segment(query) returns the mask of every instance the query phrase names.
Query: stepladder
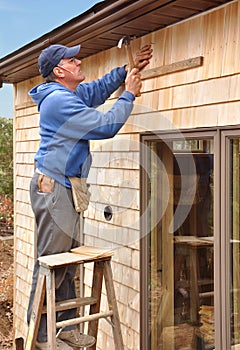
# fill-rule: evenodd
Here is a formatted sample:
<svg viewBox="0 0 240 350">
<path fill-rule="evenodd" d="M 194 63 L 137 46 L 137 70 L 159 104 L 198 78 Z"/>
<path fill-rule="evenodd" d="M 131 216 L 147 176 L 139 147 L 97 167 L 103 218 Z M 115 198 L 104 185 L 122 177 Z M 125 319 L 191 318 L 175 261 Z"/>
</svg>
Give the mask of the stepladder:
<svg viewBox="0 0 240 350">
<path fill-rule="evenodd" d="M 40 320 L 43 313 L 47 313 L 47 324 L 48 346 L 48 350 L 56 350 L 56 338 L 61 331 L 70 326 L 88 323 L 88 334 L 92 336 L 96 339 L 96 343 L 89 348 L 91 350 L 96 350 L 98 332 L 99 320 L 104 319 L 110 323 L 112 328 L 115 350 L 124 350 L 120 321 L 112 274 L 111 261 L 113 252 L 105 249 L 87 246 L 81 246 L 69 252 L 45 256 L 38 259 L 40 267 L 37 285 L 34 298 L 27 336 L 24 349 L 27 350 L 34 350 L 35 348 Z M 88 263 L 93 263 L 93 270 L 91 292 L 91 297 L 79 297 L 74 299 L 64 300 L 56 302 L 55 297 L 55 269 L 69 265 L 75 265 L 82 264 L 83 266 Z M 61 321 L 57 321 L 57 312 L 72 308 L 81 308 L 89 305 L 89 313 L 70 319 Z M 108 305 L 108 310 L 100 311 L 103 280 L 104 279 Z"/>
</svg>

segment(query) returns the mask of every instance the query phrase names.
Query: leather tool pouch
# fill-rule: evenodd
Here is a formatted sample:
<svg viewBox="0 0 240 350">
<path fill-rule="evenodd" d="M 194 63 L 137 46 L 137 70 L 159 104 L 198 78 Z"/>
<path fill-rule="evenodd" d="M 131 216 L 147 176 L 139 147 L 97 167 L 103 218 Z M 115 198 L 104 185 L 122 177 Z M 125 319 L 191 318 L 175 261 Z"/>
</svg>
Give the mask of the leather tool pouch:
<svg viewBox="0 0 240 350">
<path fill-rule="evenodd" d="M 85 178 L 69 177 L 72 187 L 72 191 L 74 204 L 76 211 L 80 213 L 81 212 L 85 211 L 88 207 L 90 199 L 91 194 L 88 189 L 88 186 L 86 181 L 87 179 Z"/>
<path fill-rule="evenodd" d="M 38 180 L 38 184 L 39 192 L 48 193 L 52 193 L 54 190 L 54 179 L 48 176 L 43 174 L 39 174 Z"/>
</svg>

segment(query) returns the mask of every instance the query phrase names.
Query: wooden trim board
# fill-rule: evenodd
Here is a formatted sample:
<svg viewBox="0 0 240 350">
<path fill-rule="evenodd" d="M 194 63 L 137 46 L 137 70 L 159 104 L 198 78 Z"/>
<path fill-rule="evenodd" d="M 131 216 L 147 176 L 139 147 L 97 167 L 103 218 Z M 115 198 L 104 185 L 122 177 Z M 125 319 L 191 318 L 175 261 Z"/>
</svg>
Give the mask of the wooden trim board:
<svg viewBox="0 0 240 350">
<path fill-rule="evenodd" d="M 160 76 L 184 70 L 198 67 L 203 65 L 203 56 L 199 56 L 197 57 L 196 57 L 177 62 L 171 64 L 158 67 L 154 68 L 141 72 L 141 76 L 142 80 L 143 80 Z"/>
</svg>

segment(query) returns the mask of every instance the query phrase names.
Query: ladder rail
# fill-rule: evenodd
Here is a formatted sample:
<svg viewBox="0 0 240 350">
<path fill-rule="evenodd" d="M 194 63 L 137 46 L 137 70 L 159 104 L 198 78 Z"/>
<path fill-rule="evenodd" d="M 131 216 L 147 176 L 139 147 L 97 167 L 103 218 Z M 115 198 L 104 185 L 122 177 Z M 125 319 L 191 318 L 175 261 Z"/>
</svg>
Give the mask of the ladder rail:
<svg viewBox="0 0 240 350">
<path fill-rule="evenodd" d="M 37 337 L 37 331 L 39 327 L 41 315 L 41 313 L 44 301 L 46 284 L 46 279 L 45 274 L 40 273 L 38 277 L 36 293 L 35 294 L 34 301 L 32 306 L 32 310 L 29 324 L 27 337 L 26 341 L 25 350 L 34 350 L 35 348 L 36 341 Z M 24 344 L 20 343 L 19 347 Z M 42 272 L 42 270 L 40 267 L 40 271 Z"/>
</svg>

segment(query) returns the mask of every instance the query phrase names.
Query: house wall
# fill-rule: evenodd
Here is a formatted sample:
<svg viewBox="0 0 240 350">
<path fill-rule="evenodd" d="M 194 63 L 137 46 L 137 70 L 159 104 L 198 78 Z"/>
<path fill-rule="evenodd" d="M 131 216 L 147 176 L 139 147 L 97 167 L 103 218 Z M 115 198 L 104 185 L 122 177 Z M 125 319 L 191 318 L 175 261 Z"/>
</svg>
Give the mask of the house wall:
<svg viewBox="0 0 240 350">
<path fill-rule="evenodd" d="M 92 142 L 93 164 L 89 176 L 92 196 L 90 206 L 85 213 L 84 234 L 85 244 L 115 248 L 112 265 L 124 341 L 126 350 L 139 350 L 140 292 L 140 262 L 139 240 L 140 236 L 139 141 L 139 132 L 152 130 L 207 127 L 239 124 L 240 96 L 240 31 L 240 2 L 236 1 L 227 5 L 178 24 L 158 31 L 133 41 L 132 44 L 133 52 L 146 43 L 153 43 L 154 55 L 149 68 L 154 68 L 203 55 L 203 66 L 144 80 L 141 96 L 136 99 L 133 112 L 127 123 L 113 139 Z M 38 115 L 36 106 L 32 103 L 27 94 L 30 88 L 43 80 L 39 77 L 15 85 L 15 298 L 15 337 L 27 336 L 26 313 L 35 253 L 34 248 L 34 220 L 29 201 L 29 183 L 34 170 L 33 158 L 38 146 Z M 124 49 L 113 48 L 83 60 L 82 67 L 89 81 L 96 78 L 115 66 L 126 63 Z M 110 324 L 101 319 L 98 343 L 98 349 L 107 349 L 114 348 Z M 85 270 L 85 283 L 86 293 L 90 294 L 91 265 Z M 111 222 L 104 219 L 104 206 L 112 206 L 113 216 Z M 117 91 L 101 109 L 106 110 L 113 104 L 119 93 Z M 106 303 L 105 293 L 102 298 L 102 308 Z"/>
<path fill-rule="evenodd" d="M 14 126 L 14 199 L 15 200 L 14 207 L 15 218 L 14 221 L 14 262 L 15 266 L 14 287 L 14 326 L 16 338 L 26 336 L 27 332 L 26 313 L 30 290 L 35 253 L 34 245 L 35 239 L 34 231 L 35 227 L 35 223 L 30 204 L 29 191 L 29 186 L 31 177 L 34 171 L 34 165 L 33 158 L 38 146 L 39 137 L 38 132 L 38 122 L 39 118 L 35 104 L 31 100 L 28 95 L 28 90 L 34 85 L 40 82 L 41 77 L 36 79 L 27 81 L 17 84 L 14 88 L 15 109 Z"/>
</svg>

